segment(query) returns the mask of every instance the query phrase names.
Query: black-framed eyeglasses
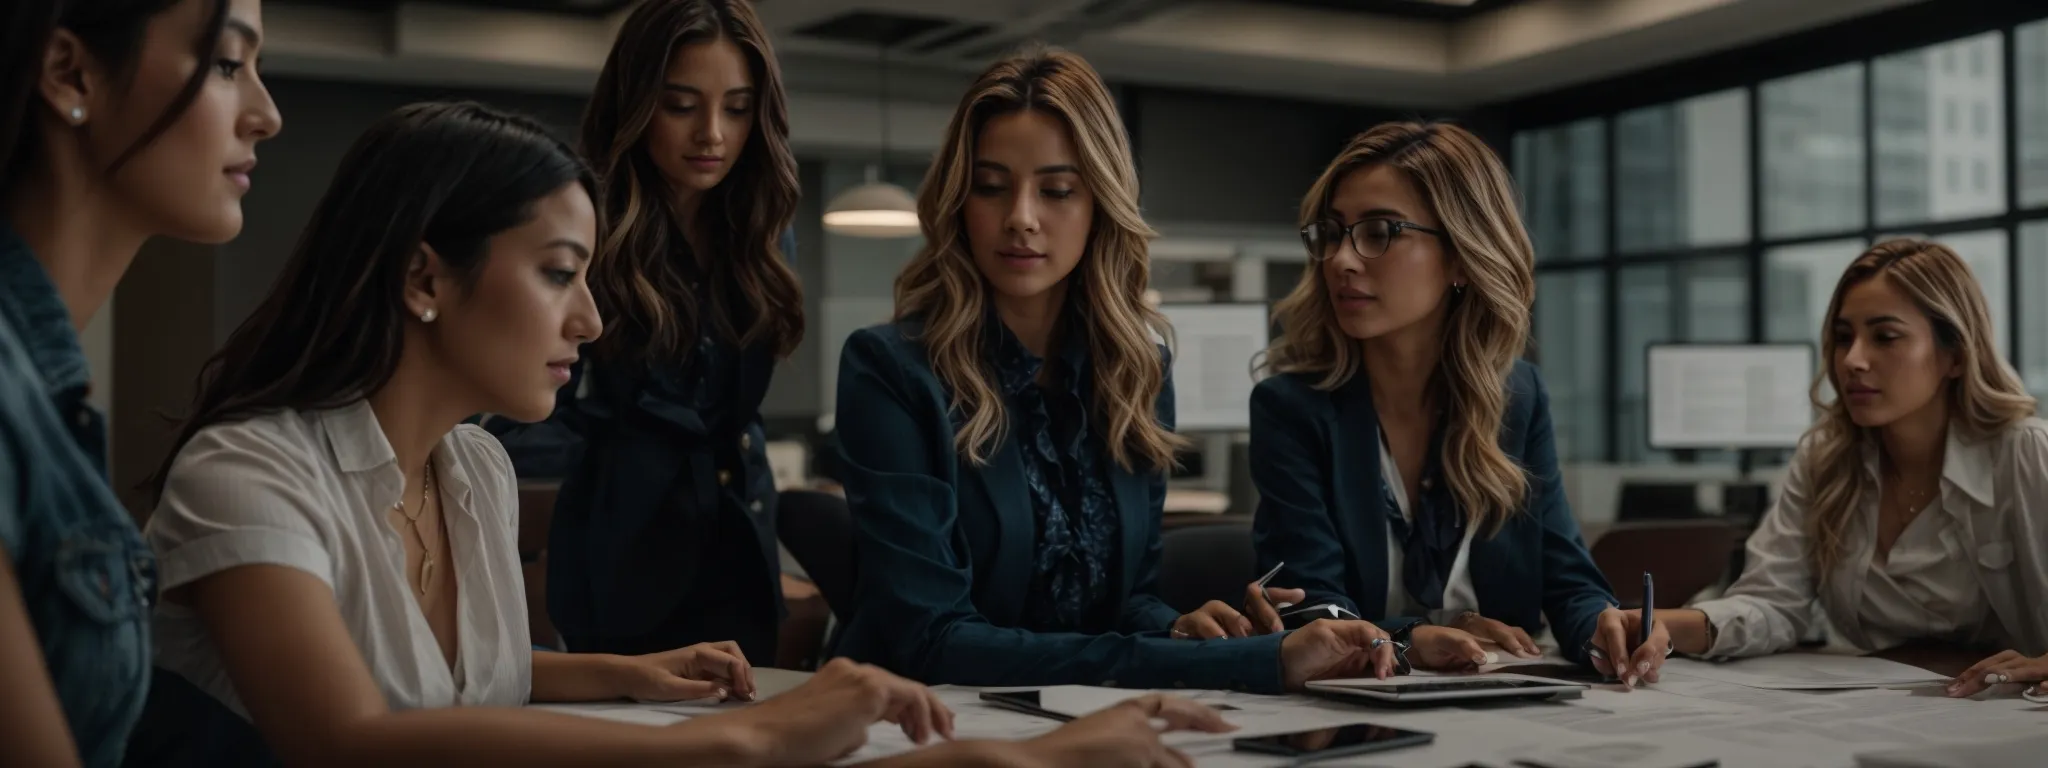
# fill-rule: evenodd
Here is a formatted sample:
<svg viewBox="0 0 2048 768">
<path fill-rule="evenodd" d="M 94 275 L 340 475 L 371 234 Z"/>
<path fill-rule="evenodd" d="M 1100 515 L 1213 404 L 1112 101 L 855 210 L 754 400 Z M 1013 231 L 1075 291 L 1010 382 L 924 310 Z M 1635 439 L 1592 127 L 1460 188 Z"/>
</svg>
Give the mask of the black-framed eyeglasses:
<svg viewBox="0 0 2048 768">
<path fill-rule="evenodd" d="M 1341 242 L 1347 241 L 1361 258 L 1369 260 L 1381 256 L 1404 231 L 1411 230 L 1443 237 L 1444 231 L 1402 220 L 1387 218 L 1365 218 L 1346 227 L 1339 222 L 1328 220 L 1309 224 L 1300 230 L 1300 235 L 1311 260 L 1321 261 L 1333 254 L 1333 247 Z"/>
</svg>

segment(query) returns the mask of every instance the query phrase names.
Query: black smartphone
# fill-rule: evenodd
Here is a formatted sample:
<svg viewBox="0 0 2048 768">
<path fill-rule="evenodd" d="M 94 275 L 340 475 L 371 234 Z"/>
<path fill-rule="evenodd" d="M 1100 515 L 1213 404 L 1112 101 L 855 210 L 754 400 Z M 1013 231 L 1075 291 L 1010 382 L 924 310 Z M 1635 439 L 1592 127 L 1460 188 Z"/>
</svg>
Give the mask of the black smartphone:
<svg viewBox="0 0 2048 768">
<path fill-rule="evenodd" d="M 1236 750 L 1297 758 L 1297 763 L 1370 753 L 1432 743 L 1435 734 L 1369 724 L 1358 724 L 1268 736 L 1236 739 L 1233 743 Z"/>
<path fill-rule="evenodd" d="M 1073 720 L 1076 716 L 1067 712 L 1056 702 L 1046 702 L 1043 690 L 1024 690 L 1003 692 L 983 692 L 978 696 L 981 700 L 999 708 L 1048 718 L 1064 722 Z M 1203 702 L 1206 706 L 1219 711 L 1237 711 L 1238 708 L 1228 704 Z"/>
</svg>

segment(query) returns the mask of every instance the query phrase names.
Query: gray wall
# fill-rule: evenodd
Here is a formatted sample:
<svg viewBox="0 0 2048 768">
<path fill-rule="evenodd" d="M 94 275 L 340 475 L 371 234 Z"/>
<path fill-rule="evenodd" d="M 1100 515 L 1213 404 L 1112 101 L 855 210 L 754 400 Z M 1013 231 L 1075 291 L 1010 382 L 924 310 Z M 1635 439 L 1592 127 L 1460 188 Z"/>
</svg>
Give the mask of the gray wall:
<svg viewBox="0 0 2048 768">
<path fill-rule="evenodd" d="M 266 83 L 284 118 L 282 133 L 258 146 L 259 165 L 252 190 L 244 200 L 245 226 L 241 236 L 218 251 L 214 324 L 216 345 L 241 323 L 267 294 L 349 146 L 371 124 L 398 107 L 418 101 L 442 99 L 473 99 L 500 108 L 523 112 L 546 123 L 564 138 L 573 140 L 583 106 L 583 99 L 502 92 L 438 89 L 271 78 Z"/>
<path fill-rule="evenodd" d="M 1150 88 L 1133 90 L 1126 102 L 1134 106 L 1135 136 L 1146 217 L 1157 223 L 1189 222 L 1260 225 L 1289 224 L 1296 220 L 1300 199 L 1349 137 L 1371 126 L 1372 118 L 1352 109 L 1327 105 Z"/>
</svg>

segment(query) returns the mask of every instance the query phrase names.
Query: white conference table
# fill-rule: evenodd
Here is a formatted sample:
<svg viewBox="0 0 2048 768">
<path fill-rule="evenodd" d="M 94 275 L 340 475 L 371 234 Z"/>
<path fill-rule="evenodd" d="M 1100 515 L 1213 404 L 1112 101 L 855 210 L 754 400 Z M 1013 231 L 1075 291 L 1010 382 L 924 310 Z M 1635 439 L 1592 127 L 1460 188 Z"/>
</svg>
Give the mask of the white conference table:
<svg viewBox="0 0 2048 768">
<path fill-rule="evenodd" d="M 1938 689 L 1865 689 L 1824 692 L 1775 691 L 1668 673 L 1660 685 L 1624 692 L 1618 685 L 1596 686 L 1579 699 L 1564 702 L 1413 709 L 1372 708 L 1304 696 L 1271 696 L 1205 691 L 1175 691 L 1197 699 L 1226 702 L 1237 708 L 1225 716 L 1242 729 L 1229 735 L 1171 734 L 1167 739 L 1204 766 L 1260 768 L 1293 764 L 1289 760 L 1234 751 L 1231 739 L 1367 722 L 1435 733 L 1432 745 L 1314 763 L 1319 766 L 1400 766 L 1404 768 L 1517 768 L 1524 759 L 1549 768 L 1676 768 L 1714 759 L 1720 766 L 1818 768 L 1856 767 L 1858 754 L 1917 746 L 1964 748 L 2033 737 L 2042 741 L 2019 748 L 2032 759 L 2012 764 L 2001 758 L 1972 765 L 2044 765 L 2048 756 L 2048 707 L 2021 699 L 2012 685 L 1974 699 L 1954 700 L 1939 696 Z M 944 686 L 935 689 L 956 715 L 956 738 L 1023 739 L 1051 731 L 1058 723 L 1000 709 L 979 702 L 979 689 Z M 643 705 L 621 704 L 541 705 L 575 714 L 660 725 L 743 705 Z M 869 744 L 842 763 L 901 753 L 915 748 L 895 727 L 882 723 L 871 728 Z M 757 668 L 756 679 L 765 699 L 802 683 L 806 673 Z"/>
</svg>

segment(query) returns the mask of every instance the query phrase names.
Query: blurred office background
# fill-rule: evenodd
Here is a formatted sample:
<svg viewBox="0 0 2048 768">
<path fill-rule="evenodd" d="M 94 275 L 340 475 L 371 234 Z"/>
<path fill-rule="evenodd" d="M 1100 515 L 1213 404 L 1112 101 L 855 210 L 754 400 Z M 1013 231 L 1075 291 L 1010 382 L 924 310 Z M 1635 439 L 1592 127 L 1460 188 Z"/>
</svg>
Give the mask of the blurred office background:
<svg viewBox="0 0 2048 768">
<path fill-rule="evenodd" d="M 1452 117 L 1481 133 L 1507 158 L 1522 192 L 1541 271 L 1532 358 L 1547 378 L 1571 503 L 1595 539 L 1620 520 L 1755 513 L 1728 489 L 1779 477 L 1785 451 L 1657 450 L 1648 443 L 1646 349 L 1658 342 L 1817 342 L 1823 308 L 1839 271 L 1873 239 L 1903 233 L 1937 236 L 1967 257 L 1989 296 L 2003 349 L 2039 395 L 2048 390 L 2048 3 L 2019 0 L 756 0 L 782 62 L 805 198 L 796 223 L 810 331 L 778 375 L 765 407 L 789 486 L 819 485 L 840 343 L 855 328 L 887 318 L 893 275 L 919 244 L 916 239 L 863 239 L 824 231 L 825 201 L 877 174 L 914 191 L 960 92 L 983 65 L 1023 41 L 1044 40 L 1084 53 L 1114 86 L 1142 174 L 1145 215 L 1158 230 L 1152 286 L 1166 304 L 1268 302 L 1287 293 L 1305 265 L 1295 232 L 1299 197 L 1347 137 L 1382 119 Z M 268 0 L 264 70 L 286 128 L 264 146 L 243 236 L 221 247 L 153 243 L 88 336 L 102 406 L 112 411 L 115 481 L 126 489 L 156 466 L 171 434 L 159 414 L 184 406 L 196 368 L 267 290 L 348 143 L 375 118 L 408 101 L 462 96 L 530 112 L 573 138 L 588 89 L 632 0 Z M 1208 429 L 1175 486 L 1189 518 L 1241 524 L 1255 500 L 1243 479 L 1241 431 Z"/>
</svg>

